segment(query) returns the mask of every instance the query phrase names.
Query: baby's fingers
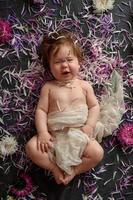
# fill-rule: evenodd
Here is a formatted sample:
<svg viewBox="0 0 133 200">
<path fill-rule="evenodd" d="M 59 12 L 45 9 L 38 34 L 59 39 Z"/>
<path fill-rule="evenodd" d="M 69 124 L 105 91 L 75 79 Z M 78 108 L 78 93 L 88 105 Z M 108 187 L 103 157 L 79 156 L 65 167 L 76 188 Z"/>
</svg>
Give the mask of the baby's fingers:
<svg viewBox="0 0 133 200">
<path fill-rule="evenodd" d="M 46 144 L 42 142 L 41 141 L 40 147 L 40 151 L 41 149 L 42 153 L 44 153 L 46 149 Z"/>
<path fill-rule="evenodd" d="M 45 148 L 44 151 L 47 152 L 48 152 L 48 151 L 50 147 L 49 148 L 49 143 L 45 143 L 44 148 Z"/>
<path fill-rule="evenodd" d="M 54 144 L 53 145 L 53 141 L 50 141 L 46 144 L 48 144 L 48 148 L 50 149 L 53 148 Z"/>
</svg>

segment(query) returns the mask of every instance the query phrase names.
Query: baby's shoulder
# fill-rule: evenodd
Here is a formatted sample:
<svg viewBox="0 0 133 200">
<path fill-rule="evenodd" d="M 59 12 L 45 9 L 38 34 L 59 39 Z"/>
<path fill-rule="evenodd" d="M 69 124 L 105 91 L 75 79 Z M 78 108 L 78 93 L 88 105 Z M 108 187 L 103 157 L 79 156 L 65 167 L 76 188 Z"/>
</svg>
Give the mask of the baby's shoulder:
<svg viewBox="0 0 133 200">
<path fill-rule="evenodd" d="M 55 86 L 54 85 L 54 81 L 52 80 L 50 81 L 45 82 L 42 88 L 47 88 Z"/>
<path fill-rule="evenodd" d="M 45 83 L 44 84 L 41 89 L 42 93 L 44 91 L 49 91 L 53 86 L 53 82 L 52 81 L 48 81 Z"/>
<path fill-rule="evenodd" d="M 79 80 L 80 84 L 83 89 L 87 90 L 91 88 L 92 88 L 92 86 L 91 82 L 83 80 Z"/>
</svg>

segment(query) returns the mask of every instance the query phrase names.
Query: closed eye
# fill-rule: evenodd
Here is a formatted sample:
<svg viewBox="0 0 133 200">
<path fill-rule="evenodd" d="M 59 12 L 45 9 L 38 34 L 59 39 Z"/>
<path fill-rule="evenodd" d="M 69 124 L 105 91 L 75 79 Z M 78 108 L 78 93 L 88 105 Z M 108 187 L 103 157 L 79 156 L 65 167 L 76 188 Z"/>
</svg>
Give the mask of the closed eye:
<svg viewBox="0 0 133 200">
<path fill-rule="evenodd" d="M 59 64 L 63 61 L 55 61 L 55 64 Z"/>
<path fill-rule="evenodd" d="M 72 59 L 67 59 L 68 62 L 72 62 L 74 60 Z"/>
</svg>

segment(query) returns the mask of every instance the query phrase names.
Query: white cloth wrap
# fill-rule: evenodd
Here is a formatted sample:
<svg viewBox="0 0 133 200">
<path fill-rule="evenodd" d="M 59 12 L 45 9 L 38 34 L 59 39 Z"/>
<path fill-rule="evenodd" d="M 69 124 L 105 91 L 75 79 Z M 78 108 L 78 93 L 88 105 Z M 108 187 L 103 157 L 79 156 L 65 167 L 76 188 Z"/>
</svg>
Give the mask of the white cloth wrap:
<svg viewBox="0 0 133 200">
<path fill-rule="evenodd" d="M 87 119 L 88 113 L 88 108 L 86 104 L 75 107 L 72 107 L 64 111 L 60 111 L 54 112 L 48 114 L 48 124 L 49 130 L 55 137 L 54 145 L 52 150 L 49 152 L 49 156 L 51 160 L 57 164 L 62 170 L 69 174 L 73 173 L 72 172 L 72 166 L 74 166 L 78 165 L 82 162 L 81 157 L 87 144 L 89 140 L 89 137 L 84 133 L 80 130 L 80 127 L 84 125 Z"/>
</svg>

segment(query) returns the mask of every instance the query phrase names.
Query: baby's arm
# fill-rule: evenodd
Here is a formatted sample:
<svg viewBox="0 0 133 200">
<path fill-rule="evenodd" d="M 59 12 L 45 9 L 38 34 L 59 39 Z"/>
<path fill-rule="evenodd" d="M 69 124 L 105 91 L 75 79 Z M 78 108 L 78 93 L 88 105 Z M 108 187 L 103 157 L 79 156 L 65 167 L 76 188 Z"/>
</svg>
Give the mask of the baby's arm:
<svg viewBox="0 0 133 200">
<path fill-rule="evenodd" d="M 86 122 L 85 126 L 82 127 L 82 129 L 85 133 L 90 134 L 94 133 L 93 132 L 94 127 L 95 129 L 96 122 L 97 122 L 100 110 L 99 104 L 97 99 L 95 95 L 92 87 L 88 82 L 84 81 L 83 84 L 83 89 L 85 90 L 87 103 L 89 109 L 87 122 Z"/>
<path fill-rule="evenodd" d="M 42 152 L 47 151 L 51 147 L 52 143 L 52 138 L 48 131 L 47 124 L 47 117 L 49 101 L 49 84 L 47 83 L 42 87 L 40 96 L 36 111 L 35 116 L 35 122 L 37 130 L 37 146 L 38 150 L 41 150 Z"/>
</svg>

